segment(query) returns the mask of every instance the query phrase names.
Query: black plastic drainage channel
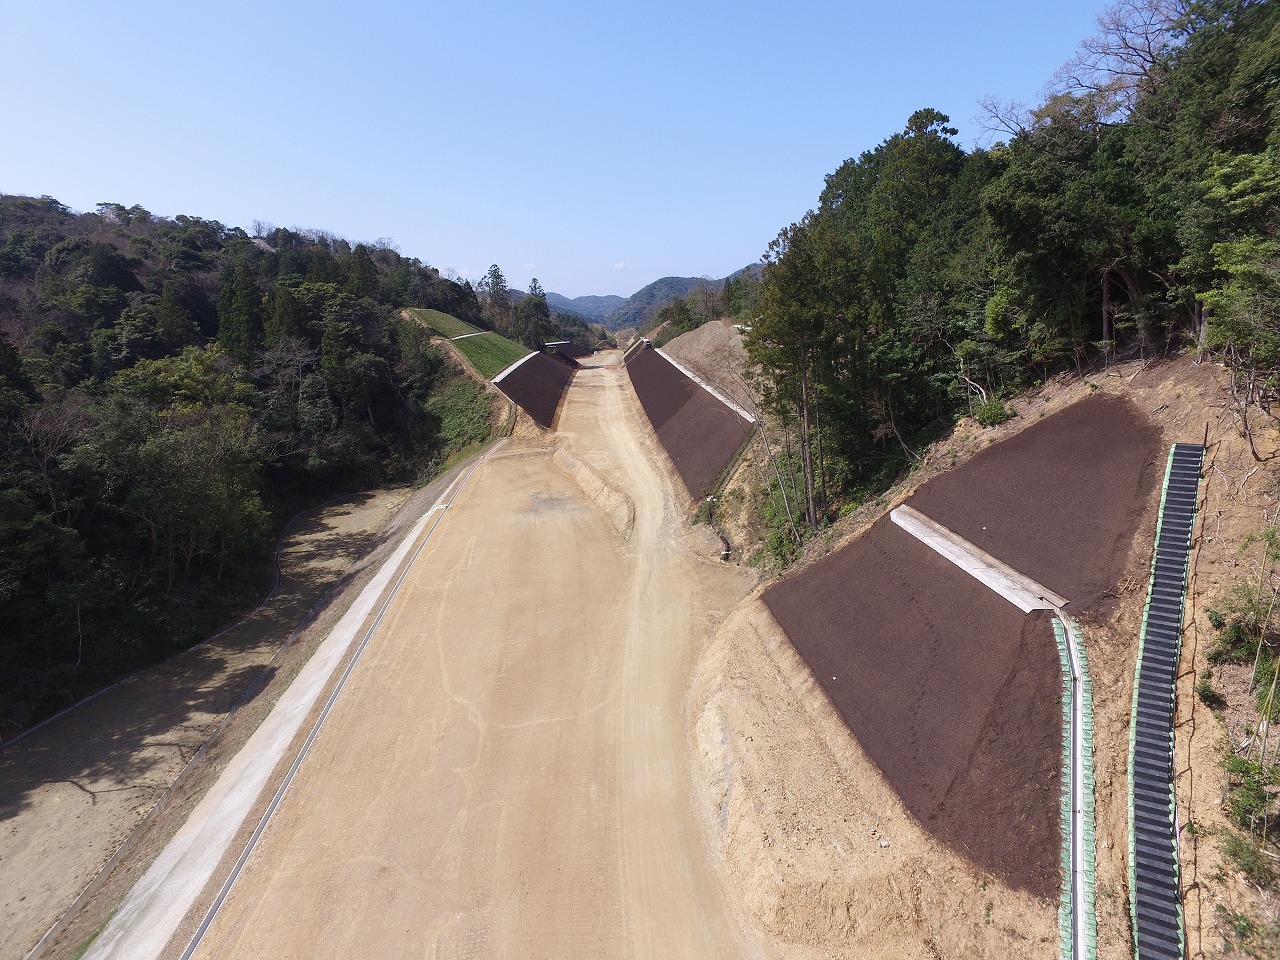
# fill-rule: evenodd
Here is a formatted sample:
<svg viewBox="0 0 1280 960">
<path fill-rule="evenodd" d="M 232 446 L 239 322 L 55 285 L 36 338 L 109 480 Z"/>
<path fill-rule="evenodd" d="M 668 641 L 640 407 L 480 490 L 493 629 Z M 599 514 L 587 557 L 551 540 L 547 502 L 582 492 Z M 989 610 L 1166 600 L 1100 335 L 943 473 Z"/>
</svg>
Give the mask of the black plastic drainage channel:
<svg viewBox="0 0 1280 960">
<path fill-rule="evenodd" d="M 1195 444 L 1175 444 L 1170 452 L 1160 510 L 1148 597 L 1144 614 L 1135 679 L 1130 745 L 1130 799 L 1129 880 L 1134 949 L 1136 960 L 1181 960 L 1185 953 L 1185 937 L 1179 883 L 1178 845 L 1173 770 L 1175 697 L 1188 564 L 1204 448 Z"/>
</svg>

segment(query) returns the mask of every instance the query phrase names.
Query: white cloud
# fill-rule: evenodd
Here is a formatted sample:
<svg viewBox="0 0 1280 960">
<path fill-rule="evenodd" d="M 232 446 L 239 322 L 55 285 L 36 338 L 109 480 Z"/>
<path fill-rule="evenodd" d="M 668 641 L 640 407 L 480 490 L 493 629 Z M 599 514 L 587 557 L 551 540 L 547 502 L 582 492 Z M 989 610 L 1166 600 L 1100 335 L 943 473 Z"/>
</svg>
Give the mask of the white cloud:
<svg viewBox="0 0 1280 960">
<path fill-rule="evenodd" d="M 625 268 L 625 261 L 617 261 L 613 266 L 615 271 L 619 271 Z"/>
</svg>

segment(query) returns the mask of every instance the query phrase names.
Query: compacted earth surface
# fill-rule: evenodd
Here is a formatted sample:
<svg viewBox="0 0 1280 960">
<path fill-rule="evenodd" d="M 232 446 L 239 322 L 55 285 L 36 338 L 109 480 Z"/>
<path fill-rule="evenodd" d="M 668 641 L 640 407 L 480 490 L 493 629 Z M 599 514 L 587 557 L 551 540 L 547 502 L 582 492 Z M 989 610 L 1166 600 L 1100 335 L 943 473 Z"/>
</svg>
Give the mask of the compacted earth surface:
<svg viewBox="0 0 1280 960">
<path fill-rule="evenodd" d="M 708 852 L 694 797 L 683 696 L 703 638 L 753 584 L 748 572 L 709 558 L 719 552 L 709 533 L 684 526 L 685 503 L 649 434 L 615 355 L 578 372 L 565 399 L 555 439 L 528 428 L 486 457 L 451 500 L 361 655 L 291 785 L 194 954 L 201 957 L 245 956 L 769 956 L 777 952 L 736 910 Z M 180 954 L 213 894 L 207 889 L 172 932 L 139 931 L 140 953 L 110 925 L 87 956 L 136 956 Z"/>
</svg>

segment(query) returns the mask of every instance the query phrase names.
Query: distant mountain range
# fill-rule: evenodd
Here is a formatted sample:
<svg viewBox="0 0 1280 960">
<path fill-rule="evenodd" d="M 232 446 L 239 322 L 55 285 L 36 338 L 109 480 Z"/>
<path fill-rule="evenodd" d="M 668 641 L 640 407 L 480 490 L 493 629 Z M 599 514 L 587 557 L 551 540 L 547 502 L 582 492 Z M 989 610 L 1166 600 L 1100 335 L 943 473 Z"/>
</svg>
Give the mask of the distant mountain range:
<svg viewBox="0 0 1280 960">
<path fill-rule="evenodd" d="M 548 305 L 555 311 L 571 313 L 595 322 L 599 322 L 627 302 L 626 298 L 617 295 L 595 296 L 584 296 L 569 298 L 557 293 L 550 292 L 546 294 Z"/>
<path fill-rule="evenodd" d="M 699 283 L 709 282 L 717 286 L 722 285 L 727 278 L 709 281 L 705 278 L 685 277 L 664 277 L 645 286 L 628 298 L 617 296 L 586 296 L 570 298 L 554 293 L 546 293 L 549 306 L 555 311 L 574 314 L 588 321 L 602 324 L 607 330 L 614 331 L 627 327 L 641 328 L 647 320 L 672 301 L 687 296 Z M 729 277 L 736 277 L 746 272 L 759 273 L 760 265 L 754 264 L 733 273 Z"/>
</svg>

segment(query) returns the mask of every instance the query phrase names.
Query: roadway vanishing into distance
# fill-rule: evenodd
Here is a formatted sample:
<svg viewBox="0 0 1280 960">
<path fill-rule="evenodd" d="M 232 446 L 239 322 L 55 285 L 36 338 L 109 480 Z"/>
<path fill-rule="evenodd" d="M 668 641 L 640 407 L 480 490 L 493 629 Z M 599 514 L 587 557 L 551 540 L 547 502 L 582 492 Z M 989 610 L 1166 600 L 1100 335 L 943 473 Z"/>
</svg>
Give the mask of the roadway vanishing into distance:
<svg viewBox="0 0 1280 960">
<path fill-rule="evenodd" d="M 194 942 L 191 936 L 224 877 L 209 877 L 191 910 L 170 928 L 128 922 L 128 903 L 87 957 L 370 956 L 744 957 L 766 955 L 765 945 L 736 919 L 694 816 L 682 699 L 701 636 L 750 589 L 749 574 L 690 552 L 676 495 L 615 355 L 606 353 L 578 373 L 559 414 L 558 443 L 634 505 L 634 526 L 620 531 L 566 471 L 545 440 L 515 438 L 487 456 L 435 520 L 430 540 L 411 563 L 286 792 L 218 910 Z"/>
</svg>

